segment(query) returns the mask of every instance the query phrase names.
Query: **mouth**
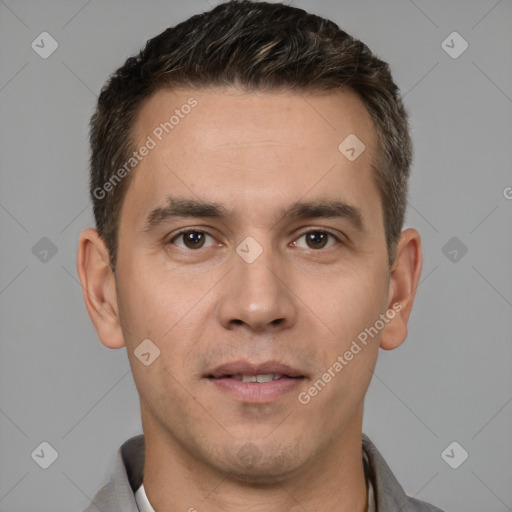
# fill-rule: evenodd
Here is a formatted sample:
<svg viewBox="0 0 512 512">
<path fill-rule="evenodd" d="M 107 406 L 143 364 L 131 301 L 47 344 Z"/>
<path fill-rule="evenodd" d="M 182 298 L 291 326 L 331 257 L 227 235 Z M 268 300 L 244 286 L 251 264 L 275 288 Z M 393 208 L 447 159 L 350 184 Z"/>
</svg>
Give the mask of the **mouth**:
<svg viewBox="0 0 512 512">
<path fill-rule="evenodd" d="M 246 382 L 268 382 L 274 380 L 278 380 L 282 378 L 298 378 L 305 377 L 304 372 L 287 364 L 276 361 L 267 361 L 260 363 L 253 363 L 243 360 L 239 360 L 223 364 L 206 373 L 205 377 L 210 378 L 232 378 Z"/>
<path fill-rule="evenodd" d="M 297 379 L 304 378 L 301 376 L 294 376 L 279 374 L 271 374 L 246 374 L 224 375 L 219 377 L 215 377 L 211 375 L 207 378 L 216 379 L 232 379 L 243 382 L 258 383 L 263 383 L 292 378 Z"/>
<path fill-rule="evenodd" d="M 237 361 L 222 365 L 207 373 L 205 377 L 214 384 L 217 389 L 229 395 L 237 401 L 247 403 L 267 403 L 274 400 L 296 388 L 302 380 L 308 378 L 302 371 L 285 364 L 274 361 L 269 361 L 259 364 L 253 364 L 246 361 Z"/>
</svg>

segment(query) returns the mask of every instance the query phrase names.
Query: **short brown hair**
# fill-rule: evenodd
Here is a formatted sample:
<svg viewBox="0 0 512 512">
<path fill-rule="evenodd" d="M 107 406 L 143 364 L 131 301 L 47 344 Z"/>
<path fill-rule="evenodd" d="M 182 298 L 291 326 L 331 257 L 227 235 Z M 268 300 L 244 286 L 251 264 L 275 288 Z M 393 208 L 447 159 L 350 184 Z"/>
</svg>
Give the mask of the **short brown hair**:
<svg viewBox="0 0 512 512">
<path fill-rule="evenodd" d="M 389 264 L 393 262 L 405 215 L 412 150 L 406 113 L 397 87 L 392 78 L 388 64 L 374 56 L 366 45 L 343 31 L 333 22 L 291 6 L 244 0 L 230 0 L 207 12 L 196 15 L 150 39 L 138 55 L 128 58 L 122 67 L 113 73 L 103 88 L 90 123 L 90 191 L 97 228 L 108 249 L 111 266 L 115 269 L 120 209 L 133 173 L 128 174 L 106 193 L 104 186 L 134 153 L 133 127 L 142 103 L 158 90 L 184 86 L 194 89 L 212 86 L 237 86 L 249 91 L 290 90 L 309 92 L 351 89 L 359 95 L 375 124 L 379 146 L 374 178 L 381 197 Z"/>
</svg>

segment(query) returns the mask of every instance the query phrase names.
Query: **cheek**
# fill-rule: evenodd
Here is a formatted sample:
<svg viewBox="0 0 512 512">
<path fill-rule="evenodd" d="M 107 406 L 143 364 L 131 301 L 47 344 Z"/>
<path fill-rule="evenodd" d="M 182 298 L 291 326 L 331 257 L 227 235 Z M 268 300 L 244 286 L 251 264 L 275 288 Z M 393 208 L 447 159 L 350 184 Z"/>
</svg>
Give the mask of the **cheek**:
<svg viewBox="0 0 512 512">
<path fill-rule="evenodd" d="M 314 377 L 312 385 L 322 391 L 310 390 L 314 394 L 323 396 L 316 401 L 318 407 L 334 408 L 332 410 L 351 409 L 357 406 L 367 390 L 377 358 L 381 332 L 370 331 L 383 311 L 383 305 L 386 298 L 386 279 L 378 274 L 375 269 L 346 269 L 324 282 L 324 294 L 312 297 L 312 304 L 323 305 L 318 315 L 329 328 L 329 334 L 322 342 L 316 344 L 317 356 L 320 363 L 319 373 Z M 340 409 L 340 399 L 345 405 Z"/>
<path fill-rule="evenodd" d="M 183 368 L 183 364 L 197 340 L 192 315 L 188 315 L 191 308 L 190 303 L 193 297 L 183 295 L 182 291 L 172 287 L 162 279 L 156 279 L 147 272 L 141 271 L 128 273 L 131 278 L 123 280 L 120 286 L 120 295 L 119 306 L 121 323 L 134 379 L 141 397 L 157 416 L 179 408 L 184 411 L 191 407 L 190 395 L 186 391 L 186 375 Z M 157 357 L 148 365 L 143 364 L 137 355 L 137 349 L 145 339 L 151 340 L 159 351 Z M 200 411 L 188 411 L 190 416 L 198 415 Z M 150 345 L 149 351 L 156 350 Z M 171 405 L 168 398 L 173 396 Z"/>
<path fill-rule="evenodd" d="M 142 340 L 148 338 L 161 348 L 165 339 L 165 335 L 179 319 L 179 315 L 183 307 L 179 302 L 179 294 L 169 293 L 169 289 L 165 282 L 154 279 L 150 272 L 145 272 L 142 266 L 137 271 L 133 268 L 125 268 L 123 273 L 120 272 L 118 280 L 118 302 L 121 325 L 127 346 L 134 350 Z"/>
<path fill-rule="evenodd" d="M 127 347 L 133 352 L 146 337 L 153 341 L 160 351 L 160 355 L 156 361 L 174 375 L 183 375 L 184 366 L 203 334 L 204 320 L 212 317 L 215 304 L 208 300 L 207 293 L 214 283 L 214 276 L 199 279 L 194 275 L 184 275 L 172 270 L 163 272 L 152 266 L 140 262 L 125 268 L 124 279 L 121 280 L 119 288 L 119 302 L 121 322 Z M 157 378 L 165 378 L 164 372 Z"/>
<path fill-rule="evenodd" d="M 307 304 L 311 304 L 311 308 L 318 316 L 329 331 L 329 336 L 333 341 L 337 350 L 341 350 L 354 339 L 366 328 L 374 324 L 383 310 L 387 297 L 385 279 L 370 269 L 360 268 L 347 268 L 319 279 L 313 279 L 305 275 L 302 288 L 301 296 L 308 297 Z"/>
</svg>

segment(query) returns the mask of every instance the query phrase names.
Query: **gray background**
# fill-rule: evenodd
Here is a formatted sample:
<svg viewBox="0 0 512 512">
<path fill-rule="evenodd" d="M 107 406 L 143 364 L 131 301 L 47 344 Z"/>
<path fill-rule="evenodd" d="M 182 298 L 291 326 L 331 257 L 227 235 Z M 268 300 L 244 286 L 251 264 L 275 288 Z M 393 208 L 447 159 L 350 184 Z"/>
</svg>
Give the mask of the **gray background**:
<svg viewBox="0 0 512 512">
<path fill-rule="evenodd" d="M 390 63 L 410 113 L 415 147 L 415 158 L 406 226 L 417 227 L 423 239 L 424 267 L 407 342 L 396 351 L 382 352 L 367 398 L 364 430 L 380 449 L 407 493 L 453 512 L 498 512 L 512 510 L 512 337 L 512 148 L 512 4 L 511 0 L 451 1 L 392 0 L 380 1 L 294 1 L 290 3 L 333 19 Z M 1 327 L 0 386 L 0 511 L 81 511 L 108 478 L 114 454 L 124 439 L 141 432 L 138 397 L 125 350 L 110 350 L 101 345 L 86 312 L 75 268 L 77 242 L 80 231 L 93 224 L 87 189 L 87 125 L 101 87 L 108 76 L 152 36 L 217 2 L 201 0 L 175 1 L 0 1 L 0 151 L 2 168 L 0 198 L 1 251 L 0 286 Z M 30 46 L 42 31 L 48 31 L 60 46 L 48 59 L 42 59 Z M 440 455 L 455 440 L 469 453 L 468 460 L 453 470 Z M 45 440 L 59 453 L 49 469 L 42 469 L 30 455 Z M 457 59 L 448 55 L 441 43 L 456 30 L 470 45 Z M 460 40 L 447 39 L 454 52 L 462 48 Z M 58 251 L 43 253 L 49 246 L 46 236 Z M 452 461 L 461 456 L 458 447 L 453 453 Z"/>
</svg>

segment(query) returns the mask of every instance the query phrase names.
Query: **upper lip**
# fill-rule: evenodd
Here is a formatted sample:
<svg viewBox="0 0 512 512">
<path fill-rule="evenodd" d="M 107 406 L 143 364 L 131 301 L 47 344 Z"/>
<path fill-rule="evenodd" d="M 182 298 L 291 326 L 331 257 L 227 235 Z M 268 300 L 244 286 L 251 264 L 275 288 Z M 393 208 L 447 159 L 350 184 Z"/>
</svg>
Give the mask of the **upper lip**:
<svg viewBox="0 0 512 512">
<path fill-rule="evenodd" d="M 240 374 L 243 375 L 252 376 L 270 374 L 277 374 L 292 377 L 303 377 L 304 375 L 301 371 L 286 364 L 276 361 L 268 361 L 260 363 L 252 363 L 243 360 L 239 360 L 223 364 L 208 372 L 207 371 L 206 377 L 212 377 L 216 378 L 220 377 Z"/>
</svg>

